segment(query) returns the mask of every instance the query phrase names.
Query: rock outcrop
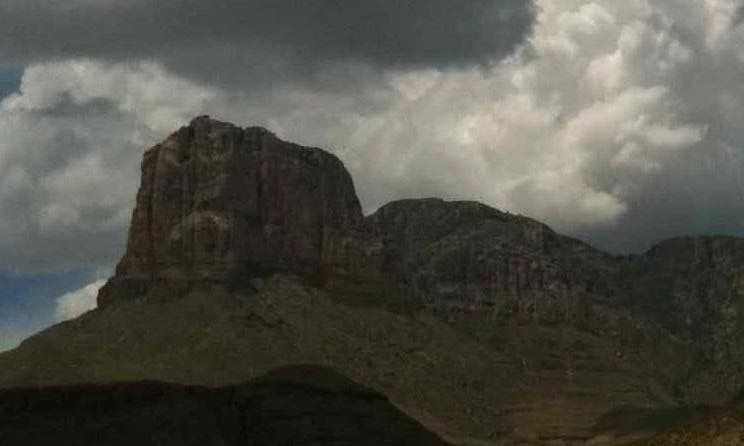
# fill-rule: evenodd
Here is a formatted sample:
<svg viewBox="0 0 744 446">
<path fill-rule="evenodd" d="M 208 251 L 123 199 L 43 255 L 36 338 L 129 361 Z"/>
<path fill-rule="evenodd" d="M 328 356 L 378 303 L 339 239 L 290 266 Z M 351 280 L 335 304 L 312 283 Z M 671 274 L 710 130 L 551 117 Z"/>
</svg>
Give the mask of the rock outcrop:
<svg viewBox="0 0 744 446">
<path fill-rule="evenodd" d="M 579 241 L 557 234 L 545 225 L 525 217 L 505 213 L 476 202 L 448 202 L 438 199 L 394 201 L 367 218 L 368 227 L 373 228 L 382 248 L 380 269 L 389 277 L 394 277 L 424 299 L 440 306 L 466 310 L 485 309 L 498 312 L 505 317 L 556 323 L 568 318 L 578 323 L 591 300 L 609 301 L 618 260 Z"/>
<path fill-rule="evenodd" d="M 115 275 L 99 294 L 99 305 L 105 306 L 118 299 L 143 294 L 157 284 L 165 282 L 171 289 L 197 281 L 235 282 L 274 272 L 310 274 L 325 270 L 341 272 L 354 262 L 350 252 L 350 234 L 358 230 L 363 217 L 351 178 L 338 158 L 320 149 L 308 148 L 285 142 L 263 128 L 255 127 L 244 129 L 203 116 L 196 119 L 145 153 L 142 165 L 142 178 L 130 229 L 127 251 L 117 267 Z"/>
<path fill-rule="evenodd" d="M 718 236 L 714 237 L 681 237 L 661 242 L 643 255 L 628 261 L 621 273 L 625 286 L 621 295 L 623 307 L 631 308 L 635 315 L 656 321 L 678 339 L 683 341 L 694 360 L 688 376 L 677 391 L 692 403 L 722 404 L 744 388 L 744 281 L 744 238 Z"/>
</svg>

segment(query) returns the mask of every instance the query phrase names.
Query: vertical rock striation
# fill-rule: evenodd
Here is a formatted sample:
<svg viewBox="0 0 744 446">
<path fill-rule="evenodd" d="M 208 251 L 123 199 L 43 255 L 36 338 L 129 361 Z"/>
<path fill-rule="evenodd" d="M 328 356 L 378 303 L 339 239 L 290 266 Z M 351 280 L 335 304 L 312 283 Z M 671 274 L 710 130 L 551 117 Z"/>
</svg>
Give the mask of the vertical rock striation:
<svg viewBox="0 0 744 446">
<path fill-rule="evenodd" d="M 126 253 L 116 268 L 116 274 L 99 294 L 99 305 L 104 306 L 120 298 L 142 294 L 158 283 L 166 283 L 171 287 L 196 281 L 234 282 L 276 271 L 306 274 L 327 270 L 342 272 L 347 264 L 352 239 L 349 235 L 361 226 L 363 218 L 352 180 L 339 158 L 320 149 L 303 147 L 283 141 L 265 129 L 256 127 L 244 129 L 203 116 L 198 118 L 146 152 L 142 164 L 142 179 L 132 219 Z"/>
</svg>

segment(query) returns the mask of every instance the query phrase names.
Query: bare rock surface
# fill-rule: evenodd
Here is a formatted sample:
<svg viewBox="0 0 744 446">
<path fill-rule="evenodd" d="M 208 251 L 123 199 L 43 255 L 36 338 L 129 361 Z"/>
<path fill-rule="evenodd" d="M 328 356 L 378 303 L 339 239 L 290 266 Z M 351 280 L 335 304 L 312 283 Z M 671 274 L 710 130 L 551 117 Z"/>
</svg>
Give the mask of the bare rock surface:
<svg viewBox="0 0 744 446">
<path fill-rule="evenodd" d="M 142 164 L 142 179 L 130 229 L 127 251 L 117 267 L 115 276 L 101 293 L 99 304 L 104 306 L 117 299 L 145 292 L 156 284 L 166 282 L 171 286 L 196 281 L 233 282 L 274 272 L 314 273 L 322 269 L 337 270 L 350 263 L 347 248 L 349 234 L 361 224 L 362 214 L 351 177 L 337 157 L 319 149 L 308 148 L 285 142 L 263 128 L 242 128 L 201 116 L 146 152 Z"/>
<path fill-rule="evenodd" d="M 618 260 L 579 241 L 557 234 L 545 225 L 529 218 L 505 213 L 476 202 L 448 202 L 438 199 L 393 201 L 366 219 L 382 243 L 382 270 L 395 276 L 424 298 L 445 306 L 468 309 L 483 308 L 495 310 L 505 316 L 556 322 L 566 319 L 577 321 L 591 300 L 609 300 Z"/>
</svg>

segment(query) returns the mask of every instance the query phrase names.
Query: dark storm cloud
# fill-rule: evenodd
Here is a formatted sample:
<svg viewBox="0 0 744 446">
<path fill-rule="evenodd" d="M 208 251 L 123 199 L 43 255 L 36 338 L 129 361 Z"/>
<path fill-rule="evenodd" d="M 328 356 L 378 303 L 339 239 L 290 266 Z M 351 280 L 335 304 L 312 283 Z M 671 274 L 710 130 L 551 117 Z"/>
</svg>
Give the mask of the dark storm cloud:
<svg viewBox="0 0 744 446">
<path fill-rule="evenodd" d="M 741 25 L 744 21 L 744 4 L 737 9 L 733 22 L 735 26 Z"/>
<path fill-rule="evenodd" d="M 342 61 L 356 61 L 378 67 L 457 67 L 487 63 L 508 54 L 525 39 L 533 21 L 532 3 L 524 0 L 471 0 L 464 2 L 448 0 L 225 0 L 218 1 L 188 0 L 69 0 L 61 3 L 36 0 L 6 0 L 0 10 L 0 58 L 20 62 L 83 56 L 111 59 L 137 59 L 145 57 L 179 61 L 179 56 L 196 58 L 190 66 L 195 67 L 209 61 L 212 54 L 240 59 L 253 55 L 273 57 L 267 63 L 281 66 L 283 62 L 300 60 L 311 66 Z M 263 64 L 263 60 L 254 58 L 253 64 Z"/>
</svg>

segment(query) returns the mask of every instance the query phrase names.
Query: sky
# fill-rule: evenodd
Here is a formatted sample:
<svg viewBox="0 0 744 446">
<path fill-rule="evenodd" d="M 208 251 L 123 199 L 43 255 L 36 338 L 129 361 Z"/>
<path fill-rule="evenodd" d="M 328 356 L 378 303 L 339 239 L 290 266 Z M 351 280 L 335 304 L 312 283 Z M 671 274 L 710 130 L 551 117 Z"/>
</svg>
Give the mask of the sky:
<svg viewBox="0 0 744 446">
<path fill-rule="evenodd" d="M 95 306 L 95 293 L 122 253 L 139 177 L 139 163 L 143 151 L 198 115 L 206 114 L 244 126 L 261 125 L 295 143 L 323 147 L 337 154 L 352 172 L 363 207 L 368 212 L 393 199 L 437 196 L 449 199 L 471 199 L 544 221 L 555 229 L 616 253 L 642 252 L 662 239 L 687 234 L 744 234 L 744 19 L 744 0 L 415 0 L 221 0 L 215 3 L 192 0 L 3 0 L 0 4 L 0 260 L 0 351 L 47 324 L 73 317 Z"/>
</svg>

